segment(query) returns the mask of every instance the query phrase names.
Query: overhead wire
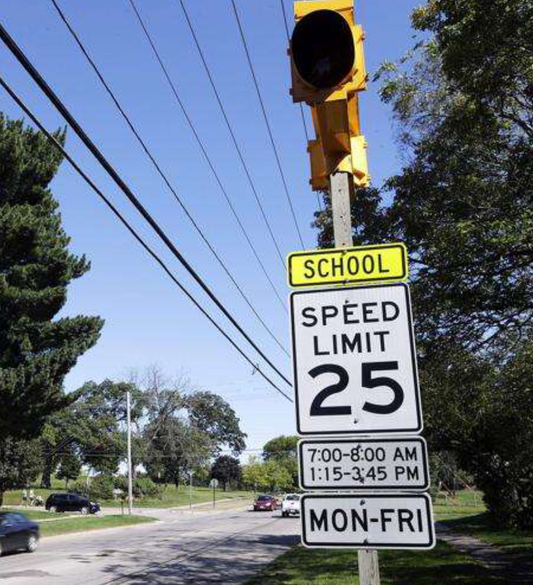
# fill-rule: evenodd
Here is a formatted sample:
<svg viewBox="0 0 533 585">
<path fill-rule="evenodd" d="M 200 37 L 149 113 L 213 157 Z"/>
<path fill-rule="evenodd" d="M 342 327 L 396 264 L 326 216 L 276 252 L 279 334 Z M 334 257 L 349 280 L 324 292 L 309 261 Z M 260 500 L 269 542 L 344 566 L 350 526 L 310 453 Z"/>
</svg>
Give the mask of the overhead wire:
<svg viewBox="0 0 533 585">
<path fill-rule="evenodd" d="M 177 0 L 181 6 L 186 21 L 210 84 L 228 130 L 251 189 L 260 211 L 260 213 L 264 221 L 283 268 L 285 271 L 285 261 L 272 227 L 262 204 L 256 187 L 245 159 L 241 148 L 228 116 L 226 109 L 221 97 L 206 59 L 194 26 L 183 1 L 184 0 Z"/>
<path fill-rule="evenodd" d="M 291 40 L 291 36 L 285 7 L 284 0 L 280 0 L 280 6 L 287 38 L 288 46 L 290 47 Z M 299 106 L 301 117 L 302 124 L 306 140 L 306 144 L 310 143 L 310 138 L 306 122 L 303 105 L 300 101 Z M 323 211 L 323 205 L 319 194 L 317 191 L 317 200 L 320 211 Z"/>
<path fill-rule="evenodd" d="M 177 248 L 124 181 L 108 160 L 104 156 L 56 94 L 50 87 L 22 50 L 11 37 L 2 24 L 0 24 L 0 38 L 9 50 L 22 66 L 61 115 L 115 183 L 159 237 L 174 256 L 192 277 L 204 292 L 216 306 L 254 349 L 265 361 L 273 371 L 290 386 L 292 385 L 288 378 L 280 371 L 258 346 L 219 299 Z"/>
<path fill-rule="evenodd" d="M 274 383 L 240 347 L 233 339 L 200 304 L 170 270 L 163 261 L 141 237 L 113 204 L 96 185 L 81 168 L 66 150 L 46 128 L 0 75 L 0 84 L 8 94 L 47 138 L 50 142 L 65 158 L 73 168 L 99 197 L 136 240 L 160 266 L 182 292 L 239 353 L 248 363 L 255 367 L 266 382 L 292 403 L 292 398 Z M 5 32 L 0 23 L 0 36 Z"/>
<path fill-rule="evenodd" d="M 292 217 L 298 236 L 302 249 L 305 249 L 305 246 L 300 228 L 297 219 L 294 207 L 289 190 L 278 149 L 273 133 L 271 125 L 263 98 L 261 92 L 249 49 L 241 19 L 239 15 L 235 0 L 231 0 L 233 10 L 251 75 L 267 130 L 269 138 L 273 151 L 278 169 Z"/>
<path fill-rule="evenodd" d="M 286 355 L 291 355 L 265 322 L 256 309 L 235 278 L 204 233 L 175 189 L 150 150 L 121 104 L 83 43 L 57 2 L 56 0 L 50 0 L 57 13 L 100 81 L 106 91 L 154 167 L 197 232 L 253 313 L 270 336 Z"/>
<path fill-rule="evenodd" d="M 227 204 L 261 269 L 269 283 L 275 295 L 285 312 L 287 312 L 286 304 L 280 295 L 259 254 L 232 201 L 197 130 L 179 93 L 176 86 L 171 77 L 152 36 L 149 31 L 147 26 L 133 0 L 128 0 L 135 14 L 141 28 L 153 52 L 155 57 L 188 125 L 194 136 L 213 176 L 218 185 Z"/>
</svg>

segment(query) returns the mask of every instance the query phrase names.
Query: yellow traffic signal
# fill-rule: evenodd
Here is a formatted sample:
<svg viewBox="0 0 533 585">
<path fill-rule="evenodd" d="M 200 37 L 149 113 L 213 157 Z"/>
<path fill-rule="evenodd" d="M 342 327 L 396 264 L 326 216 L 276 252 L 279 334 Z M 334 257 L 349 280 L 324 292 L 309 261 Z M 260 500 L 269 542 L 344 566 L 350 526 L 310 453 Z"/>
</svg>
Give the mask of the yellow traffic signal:
<svg viewBox="0 0 533 585">
<path fill-rule="evenodd" d="M 296 23 L 291 40 L 290 54 L 292 59 L 292 97 L 295 102 L 305 102 L 311 105 L 337 99 L 345 99 L 348 93 L 366 90 L 367 76 L 363 48 L 364 34 L 361 26 L 355 24 L 353 0 L 334 0 L 330 1 L 303 1 L 295 2 L 294 9 Z"/>
<path fill-rule="evenodd" d="M 347 172 L 353 175 L 355 187 L 366 187 L 369 183 L 367 145 L 360 128 L 358 93 L 366 89 L 367 79 L 363 44 L 364 38 L 363 28 L 355 23 L 353 0 L 333 0 L 329 1 L 299 1 L 293 4 L 296 22 L 289 51 L 292 67 L 292 96 L 294 102 L 304 102 L 312 107 L 313 122 L 317 138 L 309 143 L 308 150 L 310 154 L 312 174 L 311 184 L 314 190 L 325 190 L 329 188 L 329 176 L 336 172 Z"/>
</svg>

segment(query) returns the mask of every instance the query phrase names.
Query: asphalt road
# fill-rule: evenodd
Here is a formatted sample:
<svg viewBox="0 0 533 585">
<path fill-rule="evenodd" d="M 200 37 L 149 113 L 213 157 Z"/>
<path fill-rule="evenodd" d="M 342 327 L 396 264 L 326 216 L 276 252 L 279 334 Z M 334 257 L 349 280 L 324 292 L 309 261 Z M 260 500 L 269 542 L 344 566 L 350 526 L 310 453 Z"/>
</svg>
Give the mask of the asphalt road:
<svg viewBox="0 0 533 585">
<path fill-rule="evenodd" d="M 43 539 L 38 552 L 8 555 L 0 559 L 0 583 L 10 585 L 150 585 L 186 585 L 220 584 L 231 585 L 243 582 L 267 563 L 299 540 L 300 523 L 298 519 L 282 519 L 279 513 L 258 513 L 239 509 L 213 513 L 202 511 L 160 514 L 161 519 L 158 523 Z"/>
</svg>

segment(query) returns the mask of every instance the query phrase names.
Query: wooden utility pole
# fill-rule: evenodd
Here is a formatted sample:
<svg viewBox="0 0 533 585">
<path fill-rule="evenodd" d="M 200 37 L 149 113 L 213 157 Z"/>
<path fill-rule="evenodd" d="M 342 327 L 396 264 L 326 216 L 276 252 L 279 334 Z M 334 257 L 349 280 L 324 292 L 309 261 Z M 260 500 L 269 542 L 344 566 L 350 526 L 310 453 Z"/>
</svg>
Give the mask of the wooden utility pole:
<svg viewBox="0 0 533 585">
<path fill-rule="evenodd" d="M 334 234 L 335 246 L 336 248 L 353 246 L 351 214 L 351 202 L 354 190 L 353 183 L 353 176 L 348 173 L 338 172 L 330 176 L 330 188 Z M 377 551 L 363 550 L 358 550 L 359 581 L 360 585 L 380 585 L 379 561 Z"/>
</svg>

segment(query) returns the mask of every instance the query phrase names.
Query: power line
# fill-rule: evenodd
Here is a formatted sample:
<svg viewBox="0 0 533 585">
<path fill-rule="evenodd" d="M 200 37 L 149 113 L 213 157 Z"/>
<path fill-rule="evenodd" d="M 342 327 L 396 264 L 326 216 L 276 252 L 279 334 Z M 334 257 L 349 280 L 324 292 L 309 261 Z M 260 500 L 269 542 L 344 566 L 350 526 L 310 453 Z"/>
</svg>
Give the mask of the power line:
<svg viewBox="0 0 533 585">
<path fill-rule="evenodd" d="M 275 372 L 290 386 L 292 385 L 286 376 L 279 370 L 250 337 L 233 316 L 189 263 L 138 199 L 117 172 L 92 141 L 62 102 L 31 63 L 24 53 L 6 31 L 0 23 L 0 37 L 9 50 L 24 68 L 85 145 L 128 199 L 161 239 L 170 251 L 230 322 Z"/>
<path fill-rule="evenodd" d="M 104 451 L 105 452 L 83 452 L 82 449 L 80 455 L 85 458 L 116 458 L 118 457 L 123 458 L 127 457 L 125 453 Z M 264 453 L 264 448 L 254 448 L 252 449 L 245 449 L 238 454 L 240 455 L 247 453 Z M 161 453 L 153 456 L 153 459 L 170 459 L 175 458 L 176 455 L 166 455 Z M 294 450 L 282 450 L 275 453 L 278 454 L 285 454 L 290 455 L 294 454 Z M 233 449 L 219 449 L 218 453 L 234 453 Z M 58 456 L 69 455 L 72 453 L 67 451 L 66 451 L 57 453 Z M 134 453 L 134 457 L 143 458 L 140 454 Z"/>
<path fill-rule="evenodd" d="M 225 122 L 229 132 L 252 191 L 261 213 L 284 270 L 285 270 L 285 262 L 280 248 L 262 204 L 247 164 L 236 136 L 228 117 L 226 110 L 216 86 L 215 82 L 205 57 L 191 20 L 185 6 L 183 0 L 177 0 L 180 4 L 201 60 Z"/>
<path fill-rule="evenodd" d="M 275 389 L 288 400 L 292 403 L 292 399 L 269 378 L 236 343 L 231 337 L 198 302 L 194 297 L 178 280 L 162 260 L 137 233 L 119 211 L 79 166 L 65 149 L 43 125 L 5 81 L 0 76 L 0 84 L 10 96 L 46 137 L 51 143 L 65 158 L 75 170 L 101 199 L 138 242 L 161 267 L 186 296 L 211 323 L 231 344 L 249 364 L 253 365 L 264 379 Z M 0 23 L 0 36 L 7 34 Z M 65 446 L 72 438 L 65 440 L 60 445 Z"/>
<path fill-rule="evenodd" d="M 290 48 L 291 38 L 287 17 L 285 7 L 284 0 L 280 0 L 280 6 L 282 14 L 288 45 Z M 304 108 L 302 103 L 299 103 L 299 107 L 300 111 L 302 124 L 306 140 L 306 144 L 310 143 L 310 138 L 305 118 Z M 317 192 L 317 200 L 320 211 L 323 211 L 323 207 L 319 192 Z"/>
<path fill-rule="evenodd" d="M 114 103 L 120 113 L 158 173 L 208 248 L 240 294 L 266 331 L 288 357 L 289 354 L 287 350 L 274 334 L 261 317 L 248 297 L 237 282 L 235 278 L 209 241 L 181 198 L 173 187 L 168 178 L 134 125 L 129 116 L 128 116 L 96 64 L 89 54 L 76 32 L 55 0 L 50 0 L 58 14 L 81 51 L 101 82 L 107 93 Z"/>
<path fill-rule="evenodd" d="M 147 27 L 136 6 L 132 0 L 128 0 L 133 10 L 147 40 L 164 75 L 188 125 L 193 134 L 208 165 L 232 213 L 252 252 L 270 285 L 275 295 L 285 312 L 287 312 L 287 308 L 263 263 L 252 241 L 230 198 L 210 157 L 204 144 L 199 135 L 182 99 L 181 98 L 164 62 Z"/>
<path fill-rule="evenodd" d="M 289 191 L 278 150 L 273 134 L 271 126 L 262 96 L 244 32 L 241 20 L 236 5 L 235 0 L 231 0 L 234 13 L 245 53 L 262 112 L 271 144 L 286 196 L 293 220 L 303 250 L 305 247 L 296 216 L 292 200 Z"/>
</svg>

